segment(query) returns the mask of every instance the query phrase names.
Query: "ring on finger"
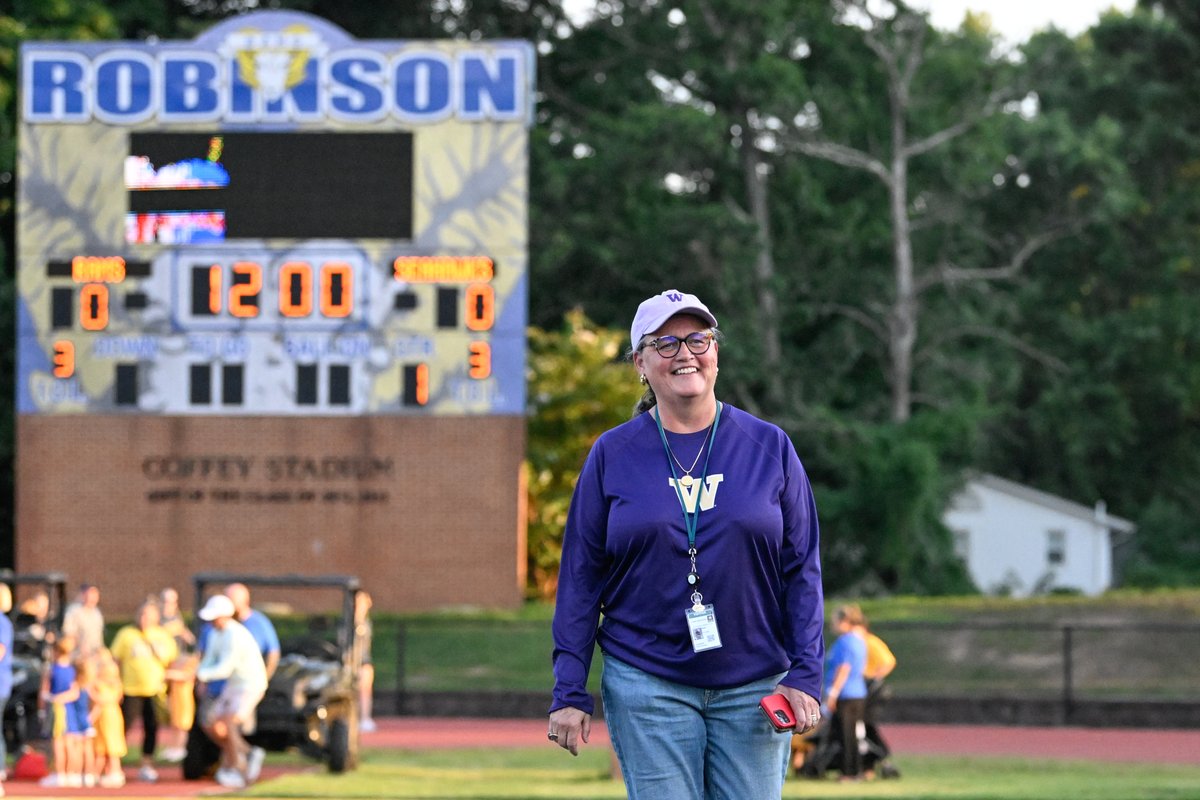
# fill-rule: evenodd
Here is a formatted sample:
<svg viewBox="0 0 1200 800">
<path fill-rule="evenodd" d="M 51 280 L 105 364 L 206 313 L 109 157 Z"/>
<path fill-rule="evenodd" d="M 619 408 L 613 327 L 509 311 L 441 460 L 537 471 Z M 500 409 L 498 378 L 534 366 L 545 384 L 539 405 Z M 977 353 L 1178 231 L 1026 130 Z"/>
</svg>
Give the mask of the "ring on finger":
<svg viewBox="0 0 1200 800">
<path fill-rule="evenodd" d="M 559 737 L 558 733 L 551 732 L 547 732 L 547 736 L 550 741 L 557 741 Z"/>
</svg>

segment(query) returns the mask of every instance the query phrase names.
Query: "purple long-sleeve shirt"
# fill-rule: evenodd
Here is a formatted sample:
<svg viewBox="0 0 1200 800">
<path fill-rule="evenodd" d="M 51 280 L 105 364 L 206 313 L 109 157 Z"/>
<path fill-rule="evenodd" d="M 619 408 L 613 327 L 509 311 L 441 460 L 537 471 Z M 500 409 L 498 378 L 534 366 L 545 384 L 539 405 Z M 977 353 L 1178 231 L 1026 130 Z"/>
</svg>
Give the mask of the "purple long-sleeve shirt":
<svg viewBox="0 0 1200 800">
<path fill-rule="evenodd" d="M 698 493 L 697 565 L 704 602 L 713 604 L 722 647 L 694 653 L 685 616 L 690 603 L 688 543 L 682 507 L 652 410 L 602 434 L 590 452 L 575 489 L 566 525 L 553 630 L 555 683 L 551 710 L 571 706 L 592 714 L 595 703 L 585 688 L 596 641 L 604 653 L 661 678 L 696 687 L 727 688 L 786 671 L 783 683 L 819 698 L 823 657 L 823 608 L 817 515 L 810 484 L 790 440 L 780 428 L 725 403 L 709 457 L 704 491 Z M 708 430 L 692 434 L 666 434 L 675 455 L 683 465 L 691 465 Z M 703 454 L 692 474 L 698 481 L 706 459 Z"/>
</svg>

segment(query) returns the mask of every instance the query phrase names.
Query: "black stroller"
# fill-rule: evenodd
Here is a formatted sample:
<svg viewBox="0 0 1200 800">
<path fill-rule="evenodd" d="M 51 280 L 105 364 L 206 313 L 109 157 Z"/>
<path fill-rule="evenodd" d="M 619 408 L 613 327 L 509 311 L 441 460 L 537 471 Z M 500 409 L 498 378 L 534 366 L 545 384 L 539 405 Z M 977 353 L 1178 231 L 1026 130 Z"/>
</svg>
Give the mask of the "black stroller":
<svg viewBox="0 0 1200 800">
<path fill-rule="evenodd" d="M 823 778 L 829 770 L 841 771 L 843 747 L 840 735 L 840 722 L 835 714 L 833 718 L 826 720 L 812 733 L 805 737 L 808 749 L 804 754 L 802 763 L 794 769 L 797 776 L 817 779 Z M 898 778 L 900 773 L 897 767 L 888 760 L 890 750 L 874 724 L 864 723 L 864 734 L 858 743 L 863 752 L 863 767 L 865 772 L 875 772 L 880 778 Z"/>
<path fill-rule="evenodd" d="M 802 754 L 804 760 L 793 759 L 794 771 L 797 776 L 816 779 L 823 778 L 829 770 L 841 771 L 843 767 L 843 745 L 840 734 L 842 721 L 836 712 L 832 717 L 823 720 L 817 729 L 794 742 L 793 750 Z M 860 729 L 858 744 L 861 754 L 864 773 L 874 772 L 880 778 L 894 779 L 900 777 L 900 771 L 889 759 L 891 751 L 876 722 L 878 709 L 885 703 L 891 691 L 880 681 L 870 687 L 867 702 L 866 720 Z"/>
</svg>

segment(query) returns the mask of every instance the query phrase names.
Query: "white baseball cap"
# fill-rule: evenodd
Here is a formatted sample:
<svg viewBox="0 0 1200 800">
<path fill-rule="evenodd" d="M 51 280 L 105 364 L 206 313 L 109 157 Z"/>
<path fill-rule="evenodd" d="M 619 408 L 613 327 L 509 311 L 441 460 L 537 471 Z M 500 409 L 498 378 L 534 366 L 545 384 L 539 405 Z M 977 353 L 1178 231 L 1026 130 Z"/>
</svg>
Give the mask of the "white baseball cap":
<svg viewBox="0 0 1200 800">
<path fill-rule="evenodd" d="M 631 328 L 631 344 L 635 349 L 643 336 L 656 330 L 672 317 L 682 313 L 692 314 L 703 319 L 713 327 L 717 327 L 717 320 L 710 310 L 694 295 L 673 289 L 669 289 L 642 302 L 636 311 Z"/>
<path fill-rule="evenodd" d="M 200 619 L 206 621 L 212 621 L 219 618 L 235 616 L 235 608 L 232 600 L 224 594 L 218 594 L 210 597 L 204 606 L 198 613 Z"/>
</svg>

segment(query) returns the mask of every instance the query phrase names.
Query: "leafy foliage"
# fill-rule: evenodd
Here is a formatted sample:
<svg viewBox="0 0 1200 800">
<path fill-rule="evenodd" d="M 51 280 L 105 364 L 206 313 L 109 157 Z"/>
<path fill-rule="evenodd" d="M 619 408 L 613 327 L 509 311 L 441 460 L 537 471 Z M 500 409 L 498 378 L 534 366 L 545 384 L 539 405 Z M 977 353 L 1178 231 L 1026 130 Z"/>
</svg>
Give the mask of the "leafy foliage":
<svg viewBox="0 0 1200 800">
<path fill-rule="evenodd" d="M 639 300 L 668 286 L 696 292 L 715 308 L 724 332 L 721 397 L 781 425 L 791 434 L 817 489 L 829 589 L 863 593 L 960 591 L 966 582 L 939 514 L 967 468 L 984 469 L 1087 504 L 1098 498 L 1141 526 L 1125 576 L 1139 585 L 1200 585 L 1193 526 L 1200 513 L 1200 190 L 1200 15 L 1188 0 L 1144 0 L 1133 15 L 1110 13 L 1081 37 L 1041 33 L 1008 59 L 978 16 L 956 31 L 937 31 L 902 1 L 598 0 L 588 21 L 566 16 L 561 0 L 436 0 L 381 5 L 350 0 L 274 0 L 269 6 L 312 12 L 362 38 L 525 37 L 537 45 L 538 109 L 531 140 L 530 255 L 529 573 L 536 594 L 552 593 L 559 537 L 577 470 L 596 435 L 628 416 L 637 388 L 617 357 L 629 316 Z M 13 205 L 17 45 L 26 39 L 187 38 L 220 19 L 261 6 L 252 0 L 17 0 L 0 13 L 0 326 L 13 331 Z M 0 539 L 11 531 L 12 347 L 0 337 Z M 897 337 L 906 332 L 902 311 L 914 321 L 908 416 L 896 416 Z M 955 134 L 903 159 L 907 192 L 897 192 L 865 158 L 897 177 L 897 141 L 920 142 L 950 131 Z M 902 99 L 879 47 L 919 57 Z M 854 150 L 858 168 L 810 155 L 816 140 Z M 897 252 L 909 246 L 916 290 L 905 297 L 897 283 Z"/>
<path fill-rule="evenodd" d="M 641 393 L 630 366 L 620 362 L 623 334 L 598 328 L 578 308 L 567 313 L 561 330 L 550 332 L 535 328 L 529 330 L 528 388 L 530 401 L 527 454 L 528 514 L 528 572 L 533 592 L 544 597 L 553 596 L 557 582 L 557 569 L 561 554 L 562 534 L 577 476 L 594 441 L 605 430 L 625 421 Z"/>
</svg>

